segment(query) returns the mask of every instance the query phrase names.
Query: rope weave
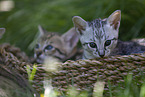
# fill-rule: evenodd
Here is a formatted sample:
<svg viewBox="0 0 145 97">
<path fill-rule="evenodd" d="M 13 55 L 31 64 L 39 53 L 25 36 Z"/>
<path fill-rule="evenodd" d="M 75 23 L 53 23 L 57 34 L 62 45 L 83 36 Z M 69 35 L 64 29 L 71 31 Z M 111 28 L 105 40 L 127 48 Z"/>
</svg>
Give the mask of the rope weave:
<svg viewBox="0 0 145 97">
<path fill-rule="evenodd" d="M 143 82 L 143 78 L 145 77 L 145 53 L 140 53 L 142 54 L 138 54 L 119 56 L 113 56 L 102 58 L 86 60 L 79 60 L 75 61 L 69 60 L 64 63 L 60 64 L 59 65 L 59 70 L 55 72 L 46 72 L 44 66 L 43 68 L 42 64 L 37 64 L 37 71 L 32 84 L 35 89 L 39 92 L 43 90 L 43 86 L 44 76 L 47 77 L 52 78 L 52 83 L 53 87 L 59 89 L 57 90 L 66 91 L 68 87 L 73 85 L 73 86 L 77 87 L 77 90 L 87 90 L 91 88 L 93 88 L 93 86 L 97 81 L 98 80 L 105 81 L 106 83 L 105 90 L 108 91 L 108 81 L 110 81 L 112 86 L 112 87 L 116 87 L 120 82 L 124 82 L 124 79 L 129 72 L 133 75 L 133 79 L 136 83 L 137 85 L 141 86 Z M 19 50 L 15 49 L 17 48 L 9 45 L 5 46 L 0 46 L 0 61 L 11 69 L 12 69 L 16 70 L 26 78 L 27 78 L 26 65 L 30 65 L 32 68 L 32 64 L 29 63 L 24 60 L 28 60 L 23 56 L 20 56 L 24 54 Z"/>
<path fill-rule="evenodd" d="M 73 86 L 76 86 L 78 90 L 86 90 L 89 88 L 93 88 L 93 86 L 97 81 L 98 80 L 102 80 L 106 82 L 106 87 L 108 87 L 108 86 L 107 82 L 109 81 L 113 84 L 111 85 L 115 85 L 121 82 L 124 82 L 124 79 L 128 73 L 134 74 L 133 75 L 133 80 L 138 80 L 140 81 L 136 83 L 139 85 L 143 84 L 142 83 L 142 78 L 145 74 L 145 53 L 143 54 L 139 54 L 124 56 L 114 56 L 102 59 L 92 60 L 84 60 L 72 61 L 68 61 L 61 65 L 62 70 L 58 71 L 57 73 L 53 74 L 53 83 L 54 87 L 58 87 L 59 85 L 59 89 L 63 91 L 66 91 L 69 84 L 71 86 L 73 81 Z M 108 88 L 105 88 L 105 90 L 108 90 Z"/>
</svg>

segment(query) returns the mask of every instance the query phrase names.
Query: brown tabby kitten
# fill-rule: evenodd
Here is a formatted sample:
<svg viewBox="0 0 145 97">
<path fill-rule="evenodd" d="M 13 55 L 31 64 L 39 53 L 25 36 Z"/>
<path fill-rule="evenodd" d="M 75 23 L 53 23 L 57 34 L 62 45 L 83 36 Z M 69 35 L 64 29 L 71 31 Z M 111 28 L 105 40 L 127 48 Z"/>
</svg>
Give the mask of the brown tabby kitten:
<svg viewBox="0 0 145 97">
<path fill-rule="evenodd" d="M 52 57 L 57 59 L 61 61 L 65 61 L 65 60 L 69 59 L 74 56 L 77 51 L 77 44 L 79 40 L 78 36 L 74 28 L 72 28 L 68 31 L 63 34 L 64 35 L 59 36 L 58 34 L 50 32 L 48 32 L 40 26 L 38 26 L 40 34 L 40 36 L 37 42 L 36 46 L 34 50 L 34 57 L 35 57 L 37 62 L 39 63 L 43 63 L 45 58 L 46 60 L 48 57 Z"/>
</svg>

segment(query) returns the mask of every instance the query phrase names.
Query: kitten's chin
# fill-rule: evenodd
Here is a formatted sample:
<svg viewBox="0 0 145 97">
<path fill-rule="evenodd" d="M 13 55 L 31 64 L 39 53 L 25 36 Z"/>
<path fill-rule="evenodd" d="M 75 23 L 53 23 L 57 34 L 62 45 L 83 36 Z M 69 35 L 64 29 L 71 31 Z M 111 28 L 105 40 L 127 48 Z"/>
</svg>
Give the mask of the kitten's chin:
<svg viewBox="0 0 145 97">
<path fill-rule="evenodd" d="M 100 58 L 102 57 L 96 52 L 94 52 L 93 55 L 94 58 Z M 110 51 L 106 51 L 103 57 L 101 58 L 105 57 L 106 57 L 110 55 Z"/>
<path fill-rule="evenodd" d="M 45 57 L 42 53 L 40 56 L 34 56 L 36 60 L 37 63 L 44 63 L 44 60 L 46 56 Z"/>
<path fill-rule="evenodd" d="M 44 63 L 44 59 L 39 58 L 39 59 L 36 60 L 37 63 Z"/>
</svg>

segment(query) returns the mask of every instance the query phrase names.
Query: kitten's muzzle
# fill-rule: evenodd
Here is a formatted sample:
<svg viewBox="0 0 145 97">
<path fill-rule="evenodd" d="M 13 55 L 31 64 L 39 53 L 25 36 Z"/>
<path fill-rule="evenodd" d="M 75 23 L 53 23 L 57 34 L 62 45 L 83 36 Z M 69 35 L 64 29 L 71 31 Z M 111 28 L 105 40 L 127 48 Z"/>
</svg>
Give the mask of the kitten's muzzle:
<svg viewBox="0 0 145 97">
<path fill-rule="evenodd" d="M 39 51 L 36 53 L 37 57 L 39 57 L 42 53 L 42 51 Z"/>
<path fill-rule="evenodd" d="M 37 53 L 36 51 L 35 59 L 36 57 L 36 62 L 41 63 L 45 62 L 44 61 L 45 56 L 44 55 L 42 51 L 38 51 Z"/>
<path fill-rule="evenodd" d="M 103 50 L 99 50 L 98 53 L 101 58 L 103 58 L 105 54 L 105 51 Z"/>
</svg>

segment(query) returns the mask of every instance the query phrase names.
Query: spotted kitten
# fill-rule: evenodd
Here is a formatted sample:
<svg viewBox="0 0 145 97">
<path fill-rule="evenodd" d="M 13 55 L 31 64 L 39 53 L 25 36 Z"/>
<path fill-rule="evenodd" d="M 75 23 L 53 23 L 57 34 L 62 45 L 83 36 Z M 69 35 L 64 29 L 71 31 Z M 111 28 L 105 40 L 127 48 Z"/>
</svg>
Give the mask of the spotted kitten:
<svg viewBox="0 0 145 97">
<path fill-rule="evenodd" d="M 76 30 L 79 34 L 80 38 L 80 40 L 82 44 L 84 50 L 83 57 L 85 59 L 89 59 L 98 57 L 102 57 L 110 55 L 110 54 L 114 48 L 115 48 L 117 44 L 119 28 L 120 24 L 121 16 L 121 12 L 122 11 L 118 10 L 114 12 L 107 18 L 105 19 L 96 19 L 90 22 L 86 21 L 80 17 L 78 16 L 74 16 L 73 19 L 72 18 Z"/>
<path fill-rule="evenodd" d="M 48 32 L 40 26 L 38 27 L 40 34 L 40 36 L 37 42 L 34 52 L 35 53 L 34 56 L 35 57 L 37 62 L 39 63 L 43 63 L 45 58 L 51 57 L 55 58 L 61 61 L 62 62 L 68 59 L 69 59 L 74 56 L 77 51 L 77 44 L 79 40 L 79 38 L 75 30 L 75 28 L 72 28 L 68 31 L 62 35 L 60 37 L 58 34 L 54 33 Z"/>
</svg>

